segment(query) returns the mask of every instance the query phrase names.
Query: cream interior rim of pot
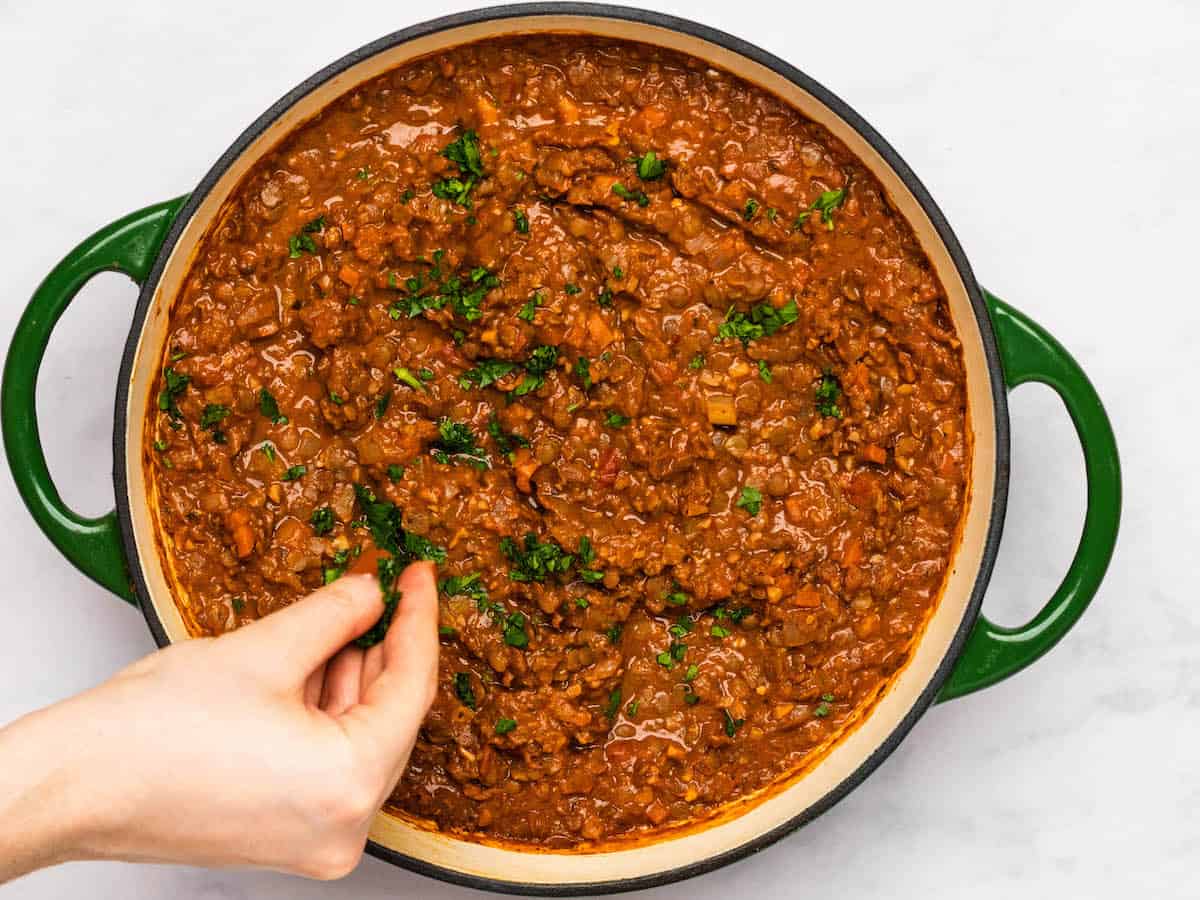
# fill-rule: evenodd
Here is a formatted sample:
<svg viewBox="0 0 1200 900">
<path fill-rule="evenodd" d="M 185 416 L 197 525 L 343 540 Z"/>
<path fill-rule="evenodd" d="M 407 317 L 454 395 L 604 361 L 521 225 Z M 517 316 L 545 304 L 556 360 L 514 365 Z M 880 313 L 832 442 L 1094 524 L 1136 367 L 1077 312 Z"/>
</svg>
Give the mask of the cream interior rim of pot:
<svg viewBox="0 0 1200 900">
<path fill-rule="evenodd" d="M 571 13 L 542 13 L 470 20 L 445 27 L 425 26 L 422 34 L 375 50 L 366 47 L 357 60 L 315 84 L 258 133 L 217 176 L 184 225 L 163 267 L 134 352 L 124 416 L 125 478 L 137 561 L 156 616 L 167 639 L 173 642 L 190 636 L 173 599 L 172 579 L 158 545 L 155 505 L 146 490 L 143 424 L 167 331 L 169 306 L 185 277 L 194 251 L 228 197 L 252 165 L 297 126 L 354 86 L 418 57 L 481 39 L 536 33 L 577 33 L 640 41 L 694 55 L 770 91 L 827 128 L 873 171 L 897 208 L 914 229 L 948 296 L 952 318 L 963 346 L 972 444 L 971 496 L 941 600 L 911 658 L 866 719 L 811 769 L 782 790 L 774 790 L 701 828 L 591 852 L 540 852 L 468 841 L 415 826 L 383 811 L 369 832 L 375 851 L 404 864 L 475 885 L 564 888 L 621 884 L 630 888 L 673 872 L 688 875 L 739 854 L 766 835 L 778 835 L 828 805 L 827 798 L 870 771 L 888 753 L 928 702 L 978 605 L 977 581 L 986 563 L 996 486 L 999 435 L 992 380 L 978 317 L 985 313 L 971 301 L 976 289 L 959 251 L 957 262 L 925 208 L 881 152 L 831 107 L 777 70 L 721 43 L 739 43 L 689 23 L 677 23 L 690 30 L 578 9 Z M 679 22 L 654 14 L 639 14 L 660 22 Z"/>
</svg>

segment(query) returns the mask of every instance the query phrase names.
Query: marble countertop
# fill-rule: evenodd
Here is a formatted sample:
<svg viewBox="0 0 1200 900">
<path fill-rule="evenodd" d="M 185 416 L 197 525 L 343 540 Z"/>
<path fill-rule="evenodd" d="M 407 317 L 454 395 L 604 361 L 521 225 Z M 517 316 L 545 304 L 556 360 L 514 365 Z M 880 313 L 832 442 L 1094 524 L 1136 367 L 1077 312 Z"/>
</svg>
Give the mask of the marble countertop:
<svg viewBox="0 0 1200 900">
<path fill-rule="evenodd" d="M 820 7 L 758 0 L 646 3 L 723 28 L 787 58 L 847 100 L 895 145 L 940 202 L 984 284 L 1041 321 L 1077 356 L 1105 400 L 1117 430 L 1127 483 L 1122 539 L 1105 585 L 1074 633 L 1037 666 L 995 688 L 933 709 L 878 772 L 825 817 L 746 862 L 653 894 L 663 898 L 835 896 L 849 898 L 1196 897 L 1200 892 L 1200 612 L 1194 579 L 1200 540 L 1193 404 L 1180 396 L 1192 377 L 1200 313 L 1194 274 L 1200 186 L 1193 159 L 1200 140 L 1200 7 L 1187 2 L 1097 3 L 848 2 Z M 215 0 L 198 7 L 139 0 L 118 4 L 0 4 L 0 79 L 5 103 L 0 131 L 0 186 L 5 222 L 0 256 L 7 297 L 0 306 L 0 335 L 7 337 L 37 281 L 82 237 L 125 212 L 188 190 L 241 129 L 282 93 L 325 63 L 384 33 L 469 3 L 426 6 L 362 1 L 340 7 L 304 0 L 271 5 Z M 153 648 L 141 617 L 72 570 L 34 527 L 8 478 L 0 478 L 5 590 L 0 656 L 0 722 L 84 688 Z M 1064 409 L 1047 389 L 1029 386 L 1014 393 L 1012 489 L 1004 542 L 985 608 L 992 619 L 1011 624 L 1028 617 L 1052 591 L 1072 554 L 1084 505 L 1081 455 Z M 111 507 L 110 440 L 117 363 L 135 293 L 131 283 L 109 274 L 88 286 L 53 335 L 37 403 L 50 465 L 66 497 L 85 513 Z M 114 864 L 72 864 L 0 888 L 3 898 L 289 898 L 469 897 L 475 894 L 367 860 L 343 882 L 322 885 L 273 874 Z"/>
</svg>

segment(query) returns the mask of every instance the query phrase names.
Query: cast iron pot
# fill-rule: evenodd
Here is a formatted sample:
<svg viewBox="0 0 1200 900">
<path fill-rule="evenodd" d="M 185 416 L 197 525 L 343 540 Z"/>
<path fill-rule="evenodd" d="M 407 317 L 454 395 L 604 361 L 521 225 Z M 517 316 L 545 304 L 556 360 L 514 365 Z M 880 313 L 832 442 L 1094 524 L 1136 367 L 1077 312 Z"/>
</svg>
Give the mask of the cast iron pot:
<svg viewBox="0 0 1200 900">
<path fill-rule="evenodd" d="M 1052 647 L 1076 623 L 1100 584 L 1115 544 L 1121 503 L 1118 458 L 1112 429 L 1093 387 L 1070 355 L 1037 324 L 979 287 L 953 233 L 921 183 L 883 138 L 839 98 L 784 61 L 732 36 L 683 19 L 629 8 L 571 3 L 538 3 L 464 12 L 405 29 L 359 49 L 317 73 L 273 105 L 236 140 L 190 195 L 134 213 L 97 232 L 68 254 L 39 287 L 20 320 L 6 361 L 1 400 L 6 452 L 20 492 L 39 526 L 74 565 L 125 600 L 138 603 L 159 646 L 188 637 L 156 548 L 156 520 L 145 490 L 143 423 L 166 334 L 169 306 L 179 289 L 195 249 L 229 194 L 256 160 L 303 121 L 350 88 L 414 58 L 477 39 L 517 33 L 578 32 L 639 40 L 693 54 L 773 92 L 827 128 L 869 166 L 914 228 L 948 295 L 952 317 L 964 346 L 970 425 L 973 431 L 972 487 L 961 538 L 940 603 L 910 661 L 867 719 L 815 766 L 794 782 L 691 831 L 600 852 L 531 852 L 468 842 L 412 826 L 384 811 L 372 827 L 368 852 L 400 866 L 477 888 L 542 895 L 586 894 L 649 887 L 705 872 L 755 852 L 827 810 L 865 778 L 890 754 L 931 704 L 978 690 L 1023 669 Z M 979 613 L 1001 535 L 1009 473 L 1008 389 L 1028 381 L 1044 382 L 1060 394 L 1082 441 L 1087 478 L 1087 512 L 1081 540 L 1066 576 L 1046 606 L 1022 628 L 1000 628 Z M 114 435 L 115 511 L 97 519 L 82 518 L 63 503 L 51 481 L 39 441 L 35 412 L 35 382 L 51 330 L 80 287 L 100 271 L 123 271 L 141 286 L 118 380 Z"/>
</svg>

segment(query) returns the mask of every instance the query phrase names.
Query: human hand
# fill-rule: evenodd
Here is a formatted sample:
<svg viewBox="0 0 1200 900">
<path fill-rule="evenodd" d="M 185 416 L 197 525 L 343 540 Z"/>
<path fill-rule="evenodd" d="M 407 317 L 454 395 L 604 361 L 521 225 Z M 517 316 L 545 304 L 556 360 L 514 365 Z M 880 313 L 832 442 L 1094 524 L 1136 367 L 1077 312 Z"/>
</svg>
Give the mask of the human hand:
<svg viewBox="0 0 1200 900">
<path fill-rule="evenodd" d="M 0 852 L 0 882 L 40 866 L 70 859 L 96 858 L 273 868 L 319 878 L 337 878 L 353 870 L 361 856 L 370 822 L 399 779 L 437 685 L 437 599 L 432 565 L 422 562 L 406 568 L 397 585 L 403 596 L 384 642 L 366 650 L 347 645 L 379 619 L 380 585 L 373 575 L 348 575 L 278 612 L 221 637 L 189 640 L 150 654 L 91 691 L 31 715 L 0 731 L 0 847 L 16 847 L 7 863 Z"/>
</svg>

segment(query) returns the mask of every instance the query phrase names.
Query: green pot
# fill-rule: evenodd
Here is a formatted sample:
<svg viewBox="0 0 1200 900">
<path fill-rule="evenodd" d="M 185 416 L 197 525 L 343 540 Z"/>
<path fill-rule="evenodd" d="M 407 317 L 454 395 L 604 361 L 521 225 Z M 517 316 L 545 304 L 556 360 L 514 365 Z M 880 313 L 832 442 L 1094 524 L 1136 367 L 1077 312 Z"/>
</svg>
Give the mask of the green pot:
<svg viewBox="0 0 1200 900">
<path fill-rule="evenodd" d="M 601 852 L 547 853 L 483 845 L 424 830 L 381 812 L 372 830 L 368 851 L 398 865 L 454 882 L 490 890 L 547 895 L 591 894 L 648 887 L 695 875 L 751 854 L 827 810 L 877 768 L 932 703 L 970 693 L 1019 672 L 1054 646 L 1079 619 L 1102 582 L 1118 531 L 1121 487 L 1115 438 L 1098 396 L 1076 362 L 1044 328 L 978 286 L 957 240 L 929 194 L 891 147 L 847 105 L 791 65 L 747 43 L 692 22 L 655 13 L 600 5 L 542 3 L 482 10 L 449 16 L 392 34 L 335 62 L 283 97 L 238 138 L 191 194 L 132 214 L 95 233 L 67 255 L 38 288 L 20 320 L 7 357 L 0 400 L 4 440 L 13 477 L 35 521 L 72 564 L 123 599 L 139 604 L 159 645 L 187 638 L 158 549 L 156 515 L 146 495 L 143 467 L 149 454 L 141 431 L 166 335 L 168 305 L 177 292 L 194 248 L 243 174 L 280 138 L 347 89 L 417 56 L 475 39 L 506 34 L 568 30 L 637 39 L 690 53 L 760 84 L 825 126 L 871 168 L 915 230 L 946 291 L 963 346 L 973 446 L 971 495 L 962 537 L 942 599 L 910 661 L 866 720 L 804 776 L 697 829 Z M 141 286 L 118 382 L 114 436 L 115 511 L 96 519 L 82 517 L 65 506 L 51 480 L 39 441 L 35 403 L 36 378 L 52 329 L 80 287 L 101 271 L 122 271 Z M 1031 380 L 1047 384 L 1061 396 L 1082 443 L 1087 482 L 1087 512 L 1077 551 L 1060 585 L 1034 618 L 1019 628 L 1001 628 L 979 613 L 1001 535 L 1009 477 L 1008 389 Z"/>
</svg>

